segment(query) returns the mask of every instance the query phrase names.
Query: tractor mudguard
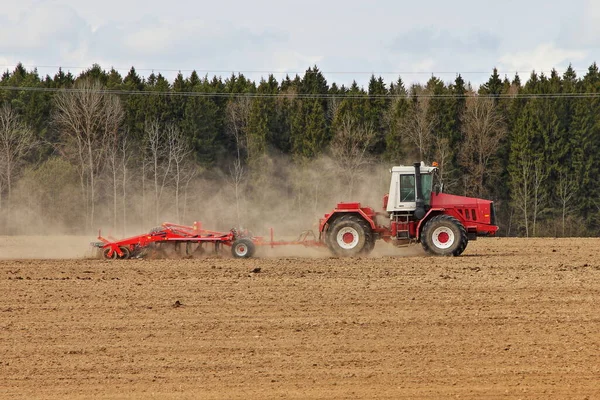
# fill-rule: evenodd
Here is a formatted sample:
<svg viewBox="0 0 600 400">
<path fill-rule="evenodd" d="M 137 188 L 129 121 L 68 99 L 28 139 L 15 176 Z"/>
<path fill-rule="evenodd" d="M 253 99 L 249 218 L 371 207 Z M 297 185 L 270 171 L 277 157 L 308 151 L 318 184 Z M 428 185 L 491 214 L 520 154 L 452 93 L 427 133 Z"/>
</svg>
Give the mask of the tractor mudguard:
<svg viewBox="0 0 600 400">
<path fill-rule="evenodd" d="M 444 212 L 446 210 L 443 208 L 433 208 L 429 209 L 425 216 L 420 220 L 419 221 L 417 225 L 416 238 L 418 240 L 420 240 L 421 232 L 421 226 L 425 223 L 433 216 Z"/>
<path fill-rule="evenodd" d="M 325 226 L 335 219 L 340 215 L 349 214 L 358 214 L 370 225 L 373 230 L 378 229 L 374 220 L 375 214 L 370 208 L 365 208 L 373 213 L 369 214 L 364 211 L 366 209 L 361 207 L 353 208 L 340 208 L 338 207 L 330 213 L 326 214 L 324 218 L 320 220 L 319 232 L 322 233 L 324 230 Z"/>
</svg>

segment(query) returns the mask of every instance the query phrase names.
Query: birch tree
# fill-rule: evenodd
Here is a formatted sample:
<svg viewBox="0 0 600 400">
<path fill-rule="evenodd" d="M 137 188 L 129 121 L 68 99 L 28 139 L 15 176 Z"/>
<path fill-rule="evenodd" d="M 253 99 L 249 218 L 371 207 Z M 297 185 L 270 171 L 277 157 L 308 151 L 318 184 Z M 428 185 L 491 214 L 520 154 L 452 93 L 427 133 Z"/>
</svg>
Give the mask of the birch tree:
<svg viewBox="0 0 600 400">
<path fill-rule="evenodd" d="M 408 138 L 411 143 L 414 144 L 418 152 L 419 159 L 424 161 L 428 159 L 433 141 L 433 130 L 436 124 L 435 118 L 428 112 L 429 108 L 430 100 L 422 89 L 417 88 L 413 88 L 417 96 L 410 105 L 405 118 L 399 120 L 399 130 L 402 137 Z"/>
<path fill-rule="evenodd" d="M 529 227 L 530 211 L 530 206 L 532 195 L 532 168 L 533 162 L 527 157 L 523 157 L 516 161 L 511 177 L 511 195 L 513 206 L 521 212 L 525 236 L 529 238 L 530 231 Z"/>
<path fill-rule="evenodd" d="M 107 152 L 111 149 L 110 142 L 117 134 L 123 120 L 123 110 L 118 97 L 105 91 L 98 81 L 88 79 L 84 79 L 77 82 L 73 90 L 62 90 L 57 93 L 54 99 L 55 108 L 53 118 L 61 138 L 61 142 L 58 147 L 61 153 L 75 165 L 78 170 L 82 196 L 85 205 L 87 228 L 94 227 L 95 219 L 95 205 L 97 194 L 98 177 L 105 165 Z"/>
<path fill-rule="evenodd" d="M 161 125 L 158 120 L 146 121 L 145 128 L 146 151 L 148 155 L 146 160 L 151 177 L 153 187 L 154 223 L 160 224 L 160 216 L 161 200 L 171 172 L 172 164 L 172 159 L 169 155 L 169 151 L 168 142 L 165 138 L 165 134 Z"/>
<path fill-rule="evenodd" d="M 565 234 L 566 218 L 573 210 L 573 206 L 572 202 L 574 199 L 576 192 L 576 184 L 574 177 L 561 171 L 559 174 L 558 181 L 556 187 L 556 197 L 560 206 L 562 227 L 562 235 L 564 238 Z"/>
<path fill-rule="evenodd" d="M 470 96 L 467 100 L 462 129 L 464 138 L 459 154 L 459 163 L 467 172 L 465 191 L 480 197 L 486 194 L 485 181 L 489 178 L 494 176 L 498 169 L 492 163 L 493 158 L 497 152 L 500 142 L 507 136 L 507 130 L 504 118 L 497 110 L 493 99 Z"/>
<path fill-rule="evenodd" d="M 0 189 L 5 185 L 7 192 L 6 203 L 10 213 L 12 193 L 14 178 L 26 155 L 38 142 L 31 127 L 26 124 L 22 121 L 17 113 L 8 103 L 4 103 L 0 108 Z M 0 190 L 0 198 L 2 197 L 2 190 Z M 0 208 L 2 204 L 0 199 Z M 2 181 L 5 183 L 3 186 Z"/>
<path fill-rule="evenodd" d="M 371 161 L 368 150 L 375 138 L 375 132 L 370 123 L 358 124 L 351 116 L 347 115 L 343 119 L 336 132 L 333 138 L 330 146 L 333 159 L 339 168 L 346 184 L 348 191 L 348 196 L 352 196 L 354 184 L 357 174 Z"/>
<path fill-rule="evenodd" d="M 235 159 L 229 169 L 229 181 L 234 190 L 236 205 L 236 213 L 238 226 L 241 226 L 241 205 L 243 189 L 246 179 L 247 173 L 244 166 L 244 160 L 250 157 L 248 146 L 248 134 L 247 130 L 251 106 L 251 99 L 247 97 L 240 97 L 229 102 L 226 107 L 226 125 L 228 133 L 234 138 L 235 144 Z M 244 151 L 246 154 L 244 158 Z"/>
<path fill-rule="evenodd" d="M 181 223 L 180 216 L 181 207 L 180 206 L 180 197 L 182 184 L 185 180 L 186 172 L 185 164 L 192 152 L 192 148 L 180 129 L 173 124 L 168 124 L 165 131 L 168 144 L 168 158 L 170 159 L 173 166 L 173 180 L 175 188 L 175 202 L 177 223 Z"/>
</svg>

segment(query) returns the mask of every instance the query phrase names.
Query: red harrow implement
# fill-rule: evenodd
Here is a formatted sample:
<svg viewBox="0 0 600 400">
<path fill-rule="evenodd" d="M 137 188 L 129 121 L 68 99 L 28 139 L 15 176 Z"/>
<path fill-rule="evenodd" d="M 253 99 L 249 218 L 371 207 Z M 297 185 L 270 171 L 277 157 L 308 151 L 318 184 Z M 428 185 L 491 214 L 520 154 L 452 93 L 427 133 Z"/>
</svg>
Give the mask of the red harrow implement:
<svg viewBox="0 0 600 400">
<path fill-rule="evenodd" d="M 205 253 L 206 247 L 211 246 L 216 253 L 224 246 L 231 247 L 232 256 L 236 258 L 249 258 L 255 254 L 256 246 L 265 246 L 302 245 L 308 247 L 320 247 L 324 246 L 315 236 L 312 231 L 303 232 L 296 241 L 273 241 L 273 229 L 270 230 L 270 240 L 266 241 L 263 237 L 253 236 L 246 231 L 232 229 L 228 232 L 220 232 L 201 229 L 201 224 L 195 221 L 193 226 L 187 226 L 165 222 L 160 227 L 152 229 L 149 233 L 118 240 L 103 237 L 100 232 L 98 238 L 101 242 L 93 242 L 92 245 L 102 251 L 102 257 L 106 259 L 123 259 L 143 257 L 153 252 L 164 254 L 167 247 L 170 243 L 176 251 L 181 251 L 181 246 L 185 245 L 185 256 Z"/>
</svg>

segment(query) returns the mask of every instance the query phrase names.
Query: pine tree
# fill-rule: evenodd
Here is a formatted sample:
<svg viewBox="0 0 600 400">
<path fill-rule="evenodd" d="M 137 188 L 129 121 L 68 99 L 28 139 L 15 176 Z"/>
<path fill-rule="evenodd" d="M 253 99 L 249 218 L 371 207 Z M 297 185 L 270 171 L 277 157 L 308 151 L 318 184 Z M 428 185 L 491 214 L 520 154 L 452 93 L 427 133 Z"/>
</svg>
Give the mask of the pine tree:
<svg viewBox="0 0 600 400">
<path fill-rule="evenodd" d="M 260 161 L 267 151 L 267 144 L 274 141 L 274 137 L 276 133 L 277 117 L 275 96 L 278 94 L 279 86 L 273 75 L 269 75 L 268 80 L 261 80 L 258 86 L 257 91 L 258 97 L 253 100 L 250 110 L 248 125 L 248 151 L 249 159 L 248 161 L 251 166 Z"/>
<path fill-rule="evenodd" d="M 219 124 L 219 109 L 211 97 L 203 96 L 192 96 L 187 99 L 180 127 L 185 136 L 191 141 L 197 161 L 204 165 L 210 165 L 218 161 L 224 156 L 225 150 L 224 141 L 219 139 L 223 128 Z M 189 88 L 191 92 L 210 92 L 210 84 L 206 77 L 193 87 Z"/>
<path fill-rule="evenodd" d="M 173 96 L 170 96 L 170 107 L 172 111 L 172 119 L 175 121 L 181 121 L 184 115 L 186 101 L 187 97 L 182 94 L 188 91 L 187 84 L 181 72 L 178 72 L 172 86 Z"/>
<path fill-rule="evenodd" d="M 391 104 L 385 116 L 385 120 L 387 127 L 387 131 L 385 139 L 386 145 L 385 159 L 391 161 L 398 165 L 403 159 L 406 153 L 403 143 L 402 130 L 400 129 L 402 122 L 406 117 L 410 106 L 409 104 L 408 93 L 401 78 L 398 78 L 398 80 L 390 85 L 390 93 L 392 97 Z"/>
<path fill-rule="evenodd" d="M 368 91 L 369 98 L 368 105 L 367 116 L 366 120 L 373 129 L 375 134 L 374 140 L 370 150 L 372 154 L 379 155 L 383 154 L 385 151 L 387 128 L 384 117 L 391 104 L 391 100 L 388 96 L 389 94 L 384 81 L 381 76 L 376 79 L 374 75 L 372 75 L 369 82 Z"/>
<path fill-rule="evenodd" d="M 494 68 L 492 74 L 487 82 L 481 86 L 479 90 L 479 94 L 488 95 L 494 97 L 497 103 L 499 96 L 502 92 L 503 87 L 503 83 L 498 73 L 497 68 Z"/>
<path fill-rule="evenodd" d="M 125 132 L 128 134 L 128 139 L 138 143 L 141 139 L 143 135 L 146 116 L 144 110 L 145 99 L 142 95 L 135 93 L 144 91 L 144 83 L 140 76 L 137 73 L 134 67 L 131 67 L 128 73 L 123 80 L 122 88 L 126 91 L 132 93 L 122 97 L 124 110 L 125 110 L 124 127 Z"/>
<path fill-rule="evenodd" d="M 94 64 L 91 68 L 85 70 L 80 73 L 76 80 L 91 79 L 97 81 L 104 87 L 106 87 L 108 83 L 109 76 L 106 71 L 102 69 L 102 67 L 98 64 Z"/>
<path fill-rule="evenodd" d="M 152 93 L 144 97 L 143 109 L 144 111 L 146 121 L 151 121 L 158 120 L 159 123 L 164 124 L 172 121 L 172 112 L 169 92 L 171 91 L 171 86 L 162 74 L 154 75 L 156 74 L 152 73 L 148 78 L 145 90 Z"/>
<path fill-rule="evenodd" d="M 296 99 L 291 120 L 291 125 L 290 138 L 292 146 L 292 152 L 294 156 L 302 158 L 312 158 L 319 154 L 323 151 L 330 139 L 330 132 L 326 117 L 327 113 L 327 99 L 325 95 L 328 93 L 328 89 L 327 82 L 316 66 L 313 68 L 309 68 L 300 82 L 298 86 L 300 98 Z"/>
<path fill-rule="evenodd" d="M 112 67 L 108 74 L 107 81 L 106 85 L 107 89 L 119 89 L 123 82 L 123 79 L 119 72 L 113 68 Z"/>
<path fill-rule="evenodd" d="M 600 112 L 600 100 L 596 97 L 590 97 L 576 99 L 573 118 L 570 131 L 572 140 L 571 145 L 573 150 L 572 157 L 572 163 L 577 182 L 577 205 L 581 215 L 590 227 L 597 227 L 600 201 L 600 191 L 597 184 L 600 178 L 600 173 L 598 163 L 598 154 L 600 154 L 600 126 L 598 116 Z M 589 68 L 581 83 L 580 90 L 585 93 L 600 93 L 600 75 L 596 62 Z"/>
</svg>

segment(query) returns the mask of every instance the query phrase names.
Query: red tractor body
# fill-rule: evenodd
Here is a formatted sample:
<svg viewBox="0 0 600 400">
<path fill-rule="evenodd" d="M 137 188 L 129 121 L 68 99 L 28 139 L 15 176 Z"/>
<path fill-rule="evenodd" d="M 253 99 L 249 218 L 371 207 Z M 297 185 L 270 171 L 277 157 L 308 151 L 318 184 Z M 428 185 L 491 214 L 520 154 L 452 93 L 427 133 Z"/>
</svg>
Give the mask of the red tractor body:
<svg viewBox="0 0 600 400">
<path fill-rule="evenodd" d="M 370 207 L 364 207 L 357 202 L 338 203 L 335 209 L 322 218 L 319 225 L 320 239 L 335 254 L 342 256 L 350 256 L 369 253 L 373 248 L 376 240 L 380 239 L 398 246 L 420 241 L 426 251 L 438 255 L 460 255 L 466 247 L 469 240 L 474 240 L 479 236 L 494 236 L 497 231 L 493 201 L 442 193 L 432 190 L 433 178 L 437 170 L 435 167 L 426 167 L 418 162 L 412 167 L 393 167 L 390 193 L 384 197 L 384 212 L 376 212 Z M 392 197 L 393 204 L 389 204 Z"/>
</svg>

